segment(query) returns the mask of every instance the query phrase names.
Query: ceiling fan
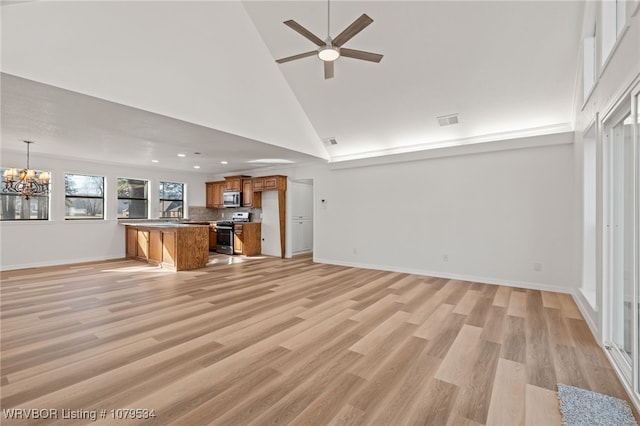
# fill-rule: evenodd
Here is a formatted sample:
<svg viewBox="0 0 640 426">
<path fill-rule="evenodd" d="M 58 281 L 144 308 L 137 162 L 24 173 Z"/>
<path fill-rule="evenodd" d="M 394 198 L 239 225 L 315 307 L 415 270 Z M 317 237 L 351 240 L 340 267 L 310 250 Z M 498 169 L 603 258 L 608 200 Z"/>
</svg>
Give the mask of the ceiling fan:
<svg viewBox="0 0 640 426">
<path fill-rule="evenodd" d="M 350 49 L 342 47 L 344 44 L 374 21 L 364 13 L 337 36 L 332 39 L 330 35 L 330 9 L 329 0 L 327 2 L 327 37 L 324 41 L 293 20 L 284 21 L 284 24 L 319 46 L 318 49 L 276 60 L 277 63 L 283 63 L 315 55 L 324 62 L 324 79 L 334 78 L 334 61 L 342 56 L 357 59 L 379 63 L 384 55 L 358 50 Z"/>
</svg>

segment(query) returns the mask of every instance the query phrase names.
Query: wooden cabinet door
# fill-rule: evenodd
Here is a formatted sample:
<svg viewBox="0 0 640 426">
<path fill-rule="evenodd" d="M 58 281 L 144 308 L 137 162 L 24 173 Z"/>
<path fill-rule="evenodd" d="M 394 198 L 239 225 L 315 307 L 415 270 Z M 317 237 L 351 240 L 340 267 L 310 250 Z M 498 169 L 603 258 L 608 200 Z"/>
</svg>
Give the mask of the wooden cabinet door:
<svg viewBox="0 0 640 426">
<path fill-rule="evenodd" d="M 253 183 L 252 179 L 242 179 L 242 207 L 251 207 L 253 204 Z"/>
<path fill-rule="evenodd" d="M 145 260 L 148 259 L 149 247 L 149 231 L 145 230 L 137 229 L 137 242 L 136 255 L 137 257 Z"/>
<path fill-rule="evenodd" d="M 163 260 L 163 234 L 161 230 L 150 230 L 149 233 L 149 260 L 153 262 L 150 262 L 156 264 L 161 264 Z"/>
<path fill-rule="evenodd" d="M 137 229 L 127 226 L 126 229 L 126 257 L 133 258 L 137 257 Z"/>
<path fill-rule="evenodd" d="M 174 267 L 176 266 L 176 245 L 177 241 L 176 232 L 168 231 L 170 232 L 162 232 L 162 263 L 169 266 Z"/>
<path fill-rule="evenodd" d="M 238 225 L 236 224 L 233 231 L 234 235 L 234 253 L 237 254 L 244 254 L 244 237 L 243 230 L 244 226 L 242 225 Z"/>
<path fill-rule="evenodd" d="M 211 182 L 207 182 L 206 185 L 206 207 L 210 208 L 214 207 L 213 203 L 214 197 L 213 192 L 214 194 L 214 184 Z"/>
<path fill-rule="evenodd" d="M 225 178 L 225 190 L 237 190 L 237 191 L 241 190 L 241 178 L 235 177 L 233 178 Z"/>
<path fill-rule="evenodd" d="M 286 176 L 278 175 L 273 176 L 268 176 L 258 177 L 253 179 L 254 192 L 267 191 L 274 190 L 285 191 L 287 188 L 287 180 Z"/>
<path fill-rule="evenodd" d="M 253 256 L 261 254 L 261 223 L 252 222 L 243 225 L 243 254 L 247 256 Z"/>
<path fill-rule="evenodd" d="M 214 182 L 213 189 L 213 195 L 212 193 L 213 202 L 212 200 L 213 207 L 223 207 L 223 198 L 224 186 L 224 182 Z"/>
<path fill-rule="evenodd" d="M 210 208 L 214 208 L 223 207 L 223 194 L 225 187 L 225 181 L 220 181 L 218 182 L 206 182 L 206 207 Z"/>
</svg>

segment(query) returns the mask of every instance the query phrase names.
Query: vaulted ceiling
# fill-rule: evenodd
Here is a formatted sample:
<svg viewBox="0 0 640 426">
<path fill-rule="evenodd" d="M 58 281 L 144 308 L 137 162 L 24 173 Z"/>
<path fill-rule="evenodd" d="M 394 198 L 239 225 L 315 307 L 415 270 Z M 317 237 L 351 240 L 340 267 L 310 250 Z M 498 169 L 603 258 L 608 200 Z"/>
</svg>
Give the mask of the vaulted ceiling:
<svg viewBox="0 0 640 426">
<path fill-rule="evenodd" d="M 151 166 L 182 170 L 198 165 L 202 173 L 219 174 L 261 166 L 253 160 L 280 159 L 297 163 L 338 161 L 521 136 L 559 132 L 571 129 L 577 77 L 583 1 L 347 1 L 331 0 L 330 33 L 334 37 L 364 12 L 375 21 L 344 46 L 385 55 L 379 64 L 342 57 L 335 62 L 335 78 L 324 80 L 322 62 L 314 56 L 278 65 L 276 59 L 315 49 L 315 45 L 282 23 L 291 18 L 324 40 L 327 34 L 327 1 L 260 1 L 2 2 L 2 150 L 23 150 L 21 139 L 37 140 L 34 152 L 135 165 Z M 457 113 L 459 124 L 440 127 L 438 117 Z M 175 159 L 178 152 L 188 153 L 187 159 Z M 337 145 L 324 144 L 326 138 L 335 138 Z"/>
</svg>

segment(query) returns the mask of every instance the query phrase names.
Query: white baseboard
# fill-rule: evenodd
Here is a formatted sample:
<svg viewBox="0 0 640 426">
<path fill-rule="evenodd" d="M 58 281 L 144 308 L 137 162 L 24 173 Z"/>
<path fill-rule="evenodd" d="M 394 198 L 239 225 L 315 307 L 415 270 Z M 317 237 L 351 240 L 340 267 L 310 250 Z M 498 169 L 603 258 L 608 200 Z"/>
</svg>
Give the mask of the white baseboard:
<svg viewBox="0 0 640 426">
<path fill-rule="evenodd" d="M 3 265 L 0 269 L 0 271 L 5 271 L 34 268 L 43 267 L 77 264 L 77 263 L 94 262 L 123 259 L 125 257 L 103 256 L 97 257 L 80 258 L 66 259 L 59 259 L 54 261 L 42 262 L 37 262 L 15 265 Z"/>
<path fill-rule="evenodd" d="M 592 314 L 591 314 L 594 310 L 589 303 L 584 297 L 580 290 L 581 289 L 573 289 L 572 296 L 582 315 L 590 329 L 596 341 L 601 345 L 600 332 L 598 324 L 596 322 L 598 318 L 593 318 Z"/>
<path fill-rule="evenodd" d="M 338 261 L 338 260 L 318 258 L 314 256 L 314 262 L 366 269 L 381 270 L 427 276 L 440 278 L 451 279 L 487 284 L 502 285 L 511 287 L 562 293 L 573 294 L 573 289 L 569 288 L 541 283 L 526 282 L 487 277 L 448 273 L 448 272 L 425 270 L 410 268 L 399 268 L 395 266 L 385 265 L 377 265 L 362 263 Z"/>
</svg>

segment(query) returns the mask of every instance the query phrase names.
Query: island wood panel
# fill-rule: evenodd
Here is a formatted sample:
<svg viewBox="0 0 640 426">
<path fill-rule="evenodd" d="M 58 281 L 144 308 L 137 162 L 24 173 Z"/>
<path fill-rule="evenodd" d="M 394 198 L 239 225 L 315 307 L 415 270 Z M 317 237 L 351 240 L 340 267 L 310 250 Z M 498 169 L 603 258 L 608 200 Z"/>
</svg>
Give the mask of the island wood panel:
<svg viewBox="0 0 640 426">
<path fill-rule="evenodd" d="M 137 229 L 128 227 L 126 229 L 126 257 L 130 257 L 132 258 L 137 256 Z"/>
<path fill-rule="evenodd" d="M 162 233 L 163 240 L 162 251 L 163 249 L 162 257 L 162 261 L 163 265 L 170 267 L 175 267 L 176 249 L 176 233 L 168 231 Z"/>
<path fill-rule="evenodd" d="M 629 401 L 623 388 L 584 320 L 564 307 L 545 307 L 539 290 L 522 290 L 527 308 L 522 317 L 508 314 L 503 306 L 505 327 L 493 328 L 490 341 L 485 338 L 490 316 L 482 324 L 466 322 L 475 316 L 467 305 L 472 298 L 477 306 L 491 305 L 505 293 L 498 286 L 315 263 L 309 254 L 287 259 L 269 257 L 241 259 L 216 254 L 217 261 L 195 273 L 165 271 L 127 259 L 1 272 L 0 307 L 2 314 L 0 389 L 2 409 L 42 407 L 61 410 L 108 410 L 131 407 L 154 410 L 155 418 L 143 423 L 184 425 L 197 424 L 243 425 L 247 424 L 474 425 L 561 425 L 556 391 L 534 383 L 528 369 L 545 368 L 568 382 Z M 505 347 L 516 342 L 527 350 L 525 355 L 511 360 Z M 548 350 L 527 341 L 549 340 L 552 357 L 539 356 Z M 60 419 L 43 419 L 36 424 L 64 424 Z M 557 362 L 571 348 L 571 363 Z M 550 325 L 567 330 L 556 335 Z M 124 424 L 140 424 L 134 420 L 118 422 Z"/>
<path fill-rule="evenodd" d="M 160 230 L 153 230 L 149 232 L 149 260 L 155 263 L 159 264 L 163 263 L 163 232 Z"/>
<path fill-rule="evenodd" d="M 175 237 L 176 239 L 176 252 L 175 257 L 176 271 L 201 268 L 207 265 L 209 257 L 209 226 L 204 226 L 189 226 L 176 229 Z"/>
<path fill-rule="evenodd" d="M 149 229 L 137 229 L 137 257 L 143 259 L 147 259 L 149 251 Z"/>
<path fill-rule="evenodd" d="M 178 271 L 201 268 L 207 265 L 209 252 L 209 225 L 189 225 L 177 226 L 173 225 L 161 226 L 135 225 L 127 224 L 126 239 L 126 256 L 164 267 L 174 269 Z M 128 248 L 134 244 L 133 239 L 135 231 L 135 256 Z"/>
</svg>

